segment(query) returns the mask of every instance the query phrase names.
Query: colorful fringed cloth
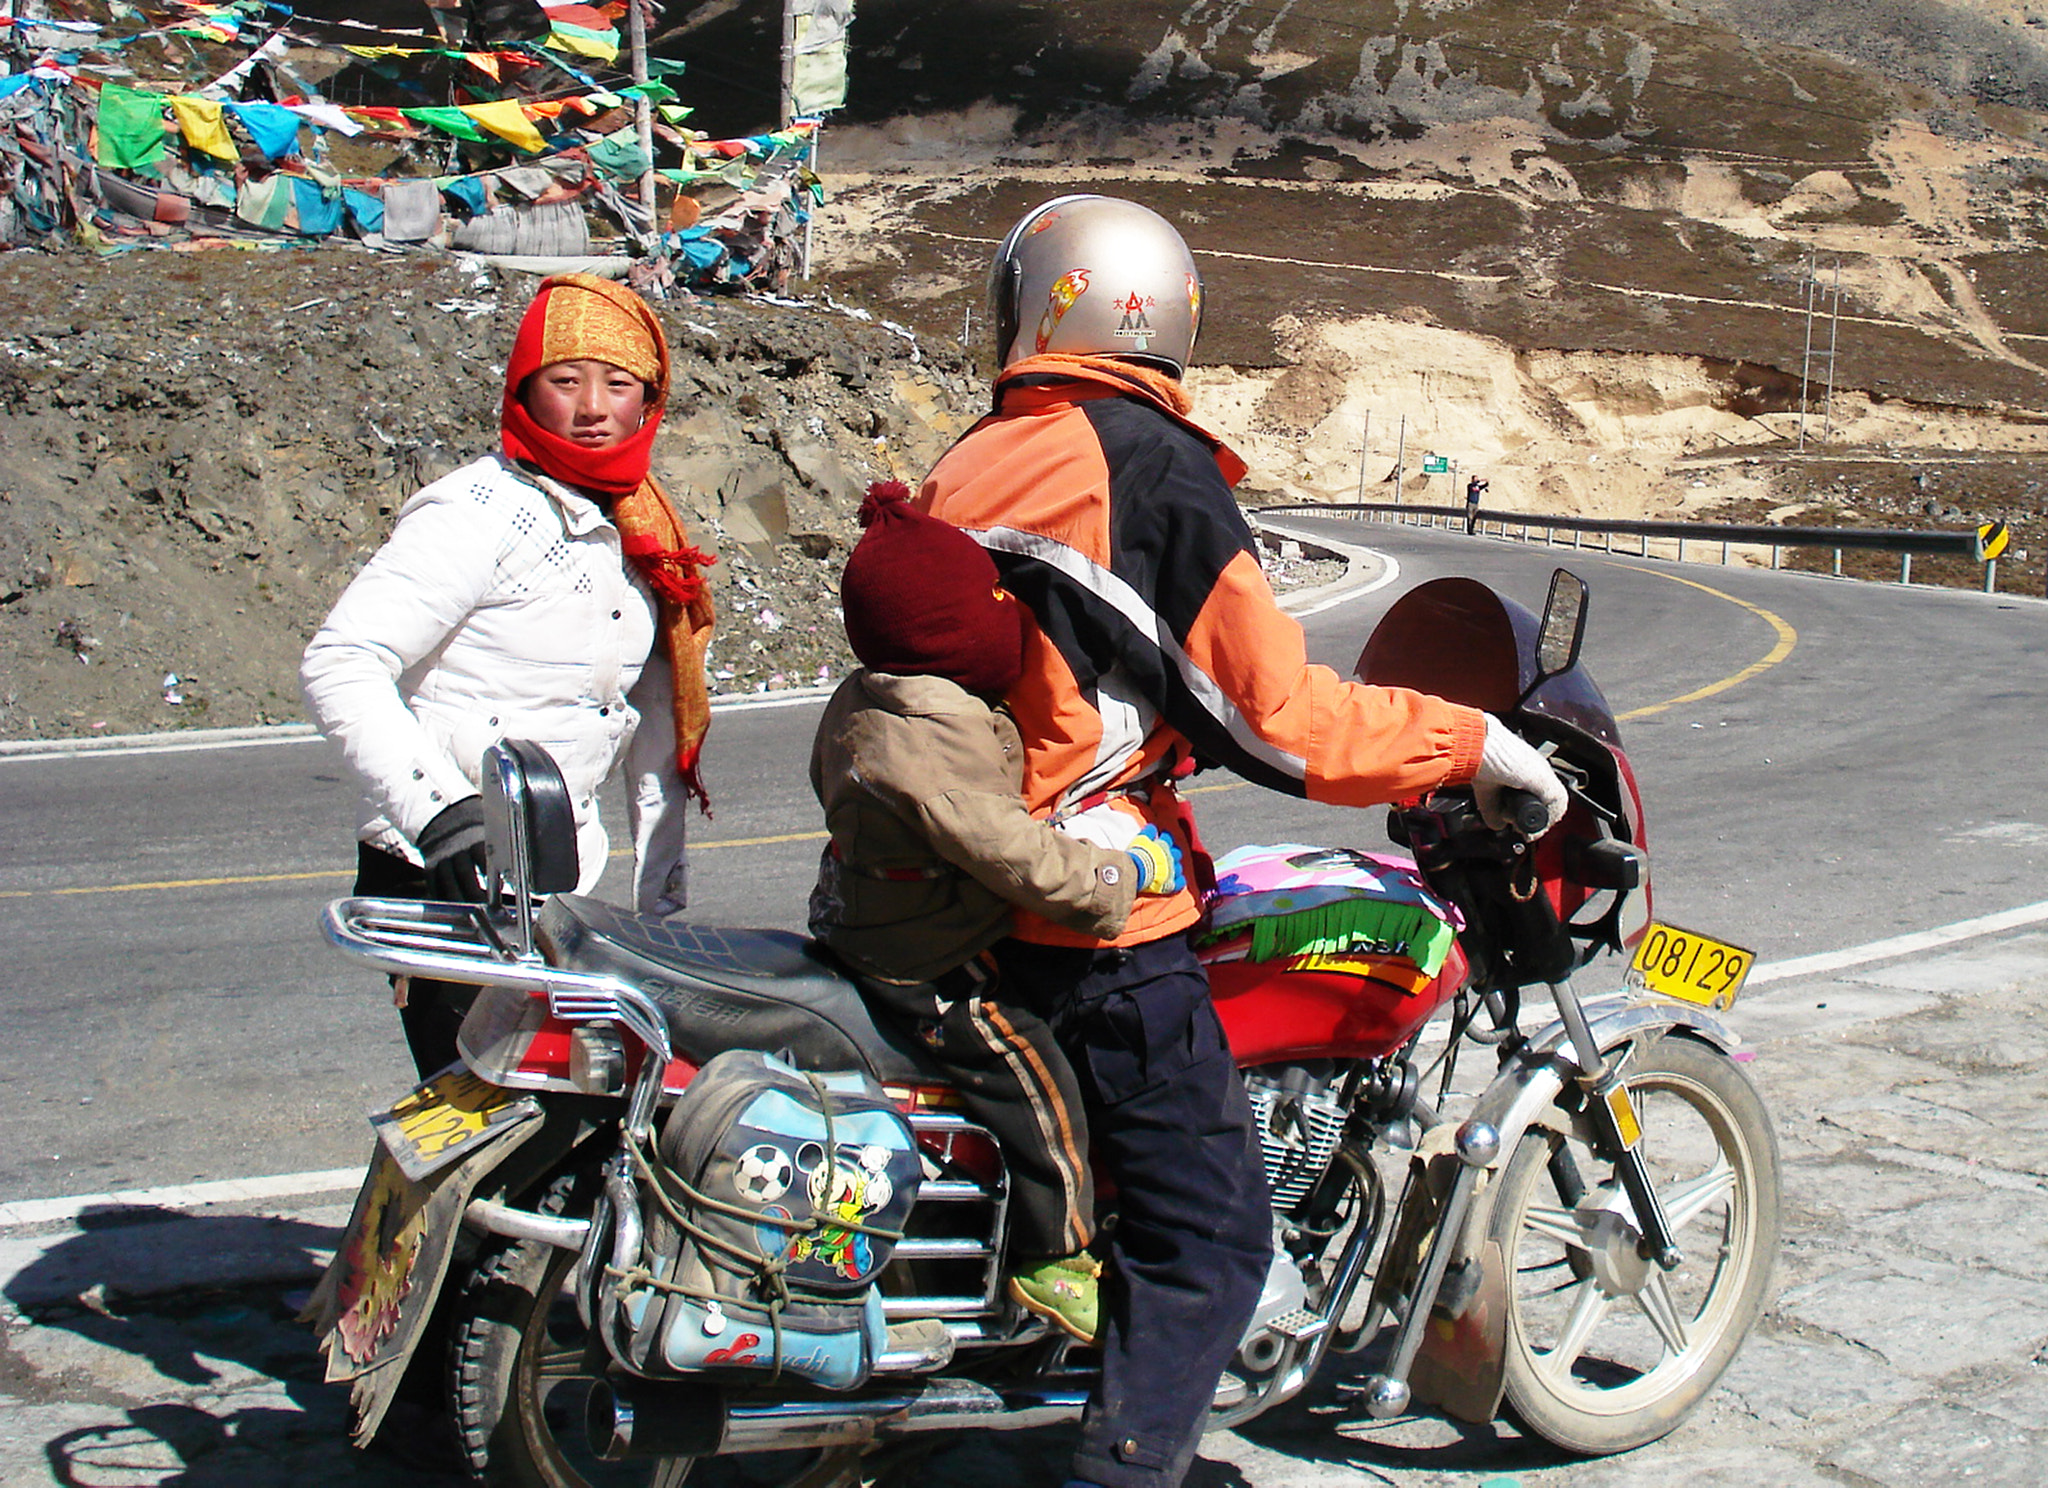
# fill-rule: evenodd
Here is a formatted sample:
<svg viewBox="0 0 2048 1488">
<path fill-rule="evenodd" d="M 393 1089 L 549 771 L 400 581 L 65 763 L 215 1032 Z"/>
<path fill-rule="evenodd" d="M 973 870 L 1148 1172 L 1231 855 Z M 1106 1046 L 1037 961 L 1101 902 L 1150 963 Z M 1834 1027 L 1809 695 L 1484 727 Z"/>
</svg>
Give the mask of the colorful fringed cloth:
<svg viewBox="0 0 2048 1488">
<path fill-rule="evenodd" d="M 1419 986 L 1440 971 L 1463 922 L 1458 910 L 1429 891 L 1411 860 L 1391 855 L 1290 844 L 1239 847 L 1216 861 L 1217 884 L 1197 943 L 1206 960 L 1290 961 L 1291 969 L 1350 971 Z M 1412 964 L 1413 974 L 1388 975 L 1403 963 Z"/>
</svg>

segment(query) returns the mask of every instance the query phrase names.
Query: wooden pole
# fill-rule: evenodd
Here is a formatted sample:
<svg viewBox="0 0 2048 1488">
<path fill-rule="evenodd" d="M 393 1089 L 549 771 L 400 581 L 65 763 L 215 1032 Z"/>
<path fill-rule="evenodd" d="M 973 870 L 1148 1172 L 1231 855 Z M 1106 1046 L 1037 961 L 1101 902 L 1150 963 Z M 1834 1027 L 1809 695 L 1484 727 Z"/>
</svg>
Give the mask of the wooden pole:
<svg viewBox="0 0 2048 1488">
<path fill-rule="evenodd" d="M 780 129 L 788 129 L 794 120 L 793 99 L 796 45 L 797 0 L 784 0 L 782 16 L 781 60 L 781 80 L 778 113 Z"/>
<path fill-rule="evenodd" d="M 652 101 L 643 91 L 635 98 L 635 126 L 637 143 L 646 156 L 648 165 L 639 182 L 639 196 L 647 217 L 647 234 L 650 240 L 660 237 L 660 224 L 657 214 L 655 178 L 653 164 Z M 635 84 L 644 85 L 650 81 L 646 43 L 645 0 L 628 0 L 628 37 L 631 72 Z"/>
</svg>

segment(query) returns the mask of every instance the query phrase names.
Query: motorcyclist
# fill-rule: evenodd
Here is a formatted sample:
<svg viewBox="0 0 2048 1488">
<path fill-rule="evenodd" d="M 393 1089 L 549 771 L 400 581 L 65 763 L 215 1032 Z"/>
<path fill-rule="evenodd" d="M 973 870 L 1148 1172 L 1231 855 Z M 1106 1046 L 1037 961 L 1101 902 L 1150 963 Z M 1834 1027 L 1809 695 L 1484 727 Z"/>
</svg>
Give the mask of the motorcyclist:
<svg viewBox="0 0 2048 1488">
<path fill-rule="evenodd" d="M 1149 824 L 1190 842 L 1193 824 L 1174 782 L 1199 759 L 1290 795 L 1362 807 L 1473 781 L 1490 813 L 1503 787 L 1535 791 L 1556 819 L 1565 793 L 1541 756 L 1486 714 L 1407 690 L 1365 686 L 1308 663 L 1301 628 L 1279 609 L 1260 570 L 1253 536 L 1229 493 L 1244 464 L 1192 418 L 1182 379 L 1203 309 L 1201 279 L 1188 248 L 1168 221 L 1136 203 L 1085 194 L 1048 201 L 1019 219 L 997 250 L 989 287 L 998 361 L 993 410 L 959 440 L 926 477 L 918 504 L 976 536 L 995 560 L 1004 587 L 1033 611 L 1023 675 L 1007 696 L 1025 747 L 1024 800 L 1074 836 L 1113 846 Z M 1190 1463 L 1219 1379 L 1257 1302 L 1273 1251 L 1268 1194 L 1249 1104 L 1187 936 L 1201 909 L 1192 890 L 1138 901 L 1121 936 L 1100 941 L 1026 914 L 992 953 L 1011 996 L 1033 998 L 1078 1072 L 1099 1159 L 1116 1185 L 1100 1381 L 1085 1414 L 1071 1481 L 1110 1488 L 1179 1484 Z"/>
</svg>

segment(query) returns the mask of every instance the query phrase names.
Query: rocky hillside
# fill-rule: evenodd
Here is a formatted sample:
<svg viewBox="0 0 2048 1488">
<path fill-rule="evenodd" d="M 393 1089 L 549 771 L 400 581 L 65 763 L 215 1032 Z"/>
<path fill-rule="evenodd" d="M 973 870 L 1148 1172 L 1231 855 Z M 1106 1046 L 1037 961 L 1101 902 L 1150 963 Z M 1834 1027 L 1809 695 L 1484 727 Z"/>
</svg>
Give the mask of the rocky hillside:
<svg viewBox="0 0 2048 1488">
<path fill-rule="evenodd" d="M 413 489 L 493 446 L 506 349 L 535 281 L 421 256 L 388 258 L 334 249 L 276 254 L 136 252 L 112 261 L 17 252 L 0 264 L 0 739 L 297 720 L 296 659 L 321 616 Z M 806 684 L 843 665 L 835 582 L 861 489 L 871 478 L 917 476 L 966 418 L 971 386 L 960 355 L 942 344 L 936 357 L 864 313 L 719 299 L 659 307 L 675 357 L 674 394 L 657 446 L 656 472 L 721 560 L 712 571 L 723 624 L 715 656 L 722 691 Z"/>
<path fill-rule="evenodd" d="M 2018 535 L 2001 583 L 2042 592 L 2048 459 L 2048 6 L 2017 0 L 1829 5 L 1816 0 L 1618 0 L 1597 12 L 1493 0 L 1099 6 L 864 0 L 856 20 L 850 109 L 825 130 L 812 273 L 791 305 L 710 299 L 661 306 L 678 355 L 677 396 L 658 450 L 659 472 L 718 551 L 719 686 L 732 691 L 805 683 L 844 663 L 831 594 L 857 493 L 869 478 L 915 475 L 981 407 L 981 293 L 994 238 L 1031 203 L 1077 188 L 1135 196 L 1181 222 L 1210 285 L 1197 404 L 1252 460 L 1249 495 L 1339 500 L 1391 495 L 1398 452 L 1405 499 L 1451 498 L 1418 467 L 1427 452 L 1489 475 L 1492 502 L 1528 509 L 1910 524 L 2009 519 Z M 0 739 L 295 719 L 293 664 L 306 636 L 410 489 L 491 443 L 502 355 L 532 283 L 436 259 L 328 251 L 4 255 L 0 267 Z M 764 9 L 713 1 L 670 7 L 662 48 L 686 60 L 699 114 L 739 130 L 771 121 L 775 50 Z"/>
</svg>

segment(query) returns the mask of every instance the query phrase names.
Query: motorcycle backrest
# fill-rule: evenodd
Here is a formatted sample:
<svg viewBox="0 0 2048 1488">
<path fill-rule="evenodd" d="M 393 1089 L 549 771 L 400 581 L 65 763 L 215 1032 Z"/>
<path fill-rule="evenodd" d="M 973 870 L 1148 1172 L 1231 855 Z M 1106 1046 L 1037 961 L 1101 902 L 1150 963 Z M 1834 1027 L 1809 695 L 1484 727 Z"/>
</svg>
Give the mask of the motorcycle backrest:
<svg viewBox="0 0 2048 1488">
<path fill-rule="evenodd" d="M 576 827 L 569 792 L 561 771 L 543 746 L 529 741 L 501 740 L 485 752 L 482 771 L 487 863 L 492 876 L 523 902 L 533 896 L 574 891 L 579 879 Z"/>
</svg>

